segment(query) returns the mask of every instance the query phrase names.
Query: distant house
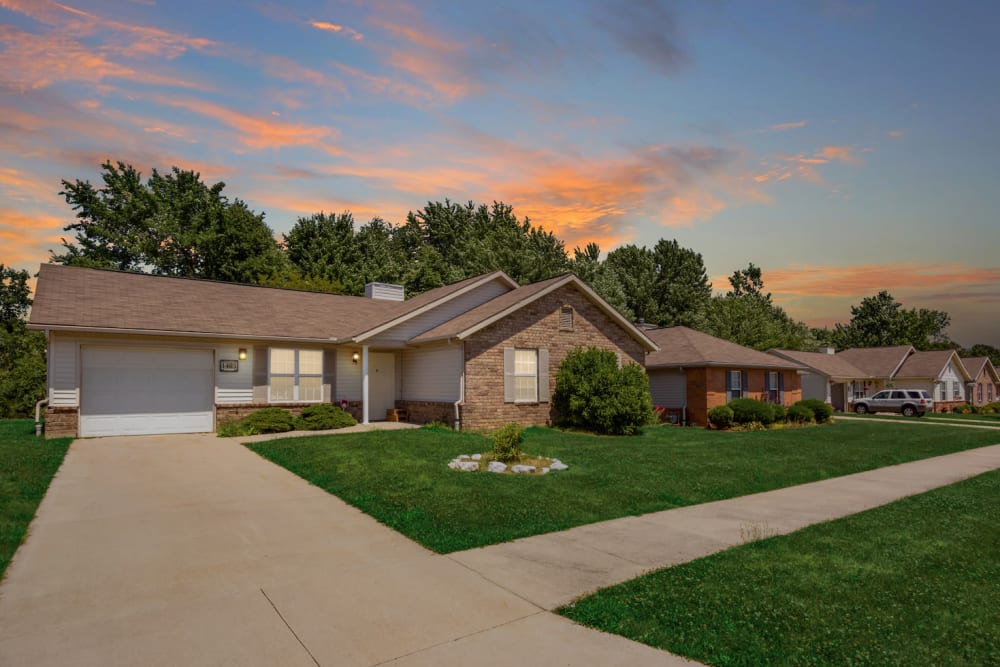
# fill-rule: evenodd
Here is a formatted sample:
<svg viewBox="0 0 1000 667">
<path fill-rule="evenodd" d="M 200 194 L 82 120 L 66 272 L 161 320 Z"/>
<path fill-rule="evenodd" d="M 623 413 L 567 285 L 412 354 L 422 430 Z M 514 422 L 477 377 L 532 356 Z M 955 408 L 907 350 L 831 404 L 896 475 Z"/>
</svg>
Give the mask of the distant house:
<svg viewBox="0 0 1000 667">
<path fill-rule="evenodd" d="M 911 346 L 891 346 L 870 348 L 853 348 L 835 353 L 808 353 L 785 350 L 770 350 L 770 354 L 802 363 L 816 379 L 803 379 L 803 393 L 805 397 L 827 400 L 838 410 L 851 411 L 853 400 L 870 397 L 877 392 L 890 387 L 922 389 L 929 391 L 935 401 L 935 409 L 940 411 L 965 402 L 967 397 L 966 385 L 971 379 L 961 360 L 954 350 L 918 351 Z M 819 381 L 820 377 L 827 382 L 825 388 Z"/>
<path fill-rule="evenodd" d="M 297 410 L 325 402 L 344 406 L 364 422 L 383 419 L 392 411 L 405 411 L 413 422 L 440 420 L 473 429 L 490 429 L 508 422 L 543 425 L 552 418 L 550 398 L 559 366 L 570 349 L 591 346 L 613 351 L 623 360 L 640 364 L 657 345 L 575 276 L 565 275 L 522 287 L 500 270 L 404 299 L 402 287 L 372 283 L 366 289 L 366 298 L 47 264 L 41 266 L 29 327 L 46 332 L 48 343 L 48 384 L 46 435 L 90 436 L 214 431 L 216 424 L 271 405 Z"/>
<path fill-rule="evenodd" d="M 718 405 L 723 405 L 734 398 L 749 397 L 788 406 L 800 399 L 802 394 L 798 373 L 806 368 L 797 362 L 786 360 L 684 327 L 678 327 L 648 330 L 644 332 L 660 348 L 647 354 L 645 363 L 654 404 L 665 409 L 679 421 L 694 424 L 706 424 L 708 410 Z"/>
<path fill-rule="evenodd" d="M 971 379 L 968 388 L 968 402 L 973 405 L 980 406 L 1000 400 L 1000 375 L 989 357 L 969 357 L 960 359 Z"/>
<path fill-rule="evenodd" d="M 770 349 L 768 353 L 801 365 L 807 369 L 801 373 L 802 397 L 821 400 L 831 404 L 836 411 L 847 411 L 855 395 L 866 396 L 870 386 L 875 385 L 875 378 L 866 372 L 858 368 L 841 356 L 835 354 L 833 348 L 824 348 L 819 352 L 805 352 L 793 350 Z"/>
</svg>

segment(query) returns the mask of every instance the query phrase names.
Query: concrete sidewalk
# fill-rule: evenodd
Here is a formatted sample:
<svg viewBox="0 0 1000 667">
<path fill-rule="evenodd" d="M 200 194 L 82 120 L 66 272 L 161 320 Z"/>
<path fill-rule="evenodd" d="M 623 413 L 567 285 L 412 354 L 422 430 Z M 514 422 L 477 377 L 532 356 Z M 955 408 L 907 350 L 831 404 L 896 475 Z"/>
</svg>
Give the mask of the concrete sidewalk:
<svg viewBox="0 0 1000 667">
<path fill-rule="evenodd" d="M 889 419 L 874 419 L 867 417 L 836 414 L 836 420 L 855 421 L 864 421 L 878 423 L 906 424 L 921 425 L 942 426 L 988 430 L 1000 430 L 1000 425 L 994 422 L 957 420 L 945 418 L 936 418 L 925 416 L 921 418 L 911 418 L 883 413 L 877 416 Z"/>
<path fill-rule="evenodd" d="M 617 519 L 452 554 L 448 556 L 513 593 L 545 609 L 554 609 L 590 592 L 637 577 L 647 571 L 690 561 L 753 539 L 792 532 L 809 525 L 842 517 L 1000 468 L 1000 444 L 763 493 L 633 517 Z"/>
</svg>

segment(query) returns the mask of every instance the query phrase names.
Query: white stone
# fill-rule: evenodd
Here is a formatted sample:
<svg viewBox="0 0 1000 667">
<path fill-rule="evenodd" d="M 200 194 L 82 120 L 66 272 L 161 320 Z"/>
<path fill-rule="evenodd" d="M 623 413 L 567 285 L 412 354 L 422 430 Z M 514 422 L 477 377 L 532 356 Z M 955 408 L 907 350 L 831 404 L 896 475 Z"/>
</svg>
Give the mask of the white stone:
<svg viewBox="0 0 1000 667">
<path fill-rule="evenodd" d="M 494 473 L 504 473 L 507 468 L 506 464 L 498 461 L 491 461 L 488 465 L 488 471 Z"/>
<path fill-rule="evenodd" d="M 540 469 L 540 473 L 543 474 L 547 474 L 550 470 L 550 468 L 548 467 L 543 467 Z"/>
<path fill-rule="evenodd" d="M 535 466 L 518 464 L 511 467 L 511 471 L 515 473 L 532 473 L 536 470 Z"/>
<path fill-rule="evenodd" d="M 554 471 L 562 471 L 566 470 L 570 467 L 557 459 L 550 464 L 549 468 Z"/>
<path fill-rule="evenodd" d="M 456 458 L 448 463 L 448 467 L 452 469 L 458 469 L 459 465 L 459 462 Z"/>
<path fill-rule="evenodd" d="M 480 453 L 476 453 L 471 456 L 471 460 L 477 461 L 481 460 L 482 456 L 482 454 Z"/>
<path fill-rule="evenodd" d="M 471 460 L 470 456 L 466 454 L 463 454 L 459 456 L 458 455 L 457 460 Z"/>
<path fill-rule="evenodd" d="M 462 471 L 471 472 L 479 470 L 479 463 L 475 461 L 458 461 L 458 469 Z"/>
</svg>

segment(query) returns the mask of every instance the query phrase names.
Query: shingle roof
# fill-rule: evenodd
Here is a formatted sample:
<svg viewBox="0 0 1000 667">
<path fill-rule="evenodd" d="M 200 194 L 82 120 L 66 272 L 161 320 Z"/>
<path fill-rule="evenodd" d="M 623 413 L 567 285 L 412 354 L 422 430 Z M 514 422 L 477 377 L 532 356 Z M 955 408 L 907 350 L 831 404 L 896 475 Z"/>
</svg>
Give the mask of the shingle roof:
<svg viewBox="0 0 1000 667">
<path fill-rule="evenodd" d="M 914 349 L 910 346 L 877 347 L 873 348 L 852 348 L 838 352 L 835 356 L 840 357 L 871 376 L 879 378 L 888 378 L 894 373 L 903 361 Z"/>
<path fill-rule="evenodd" d="M 872 377 L 871 375 L 853 365 L 846 359 L 833 354 L 792 350 L 769 350 L 768 352 L 801 364 L 818 373 L 831 378 L 860 379 Z"/>
<path fill-rule="evenodd" d="M 958 356 L 954 350 L 939 350 L 937 351 L 925 351 L 915 352 L 909 356 L 900 368 L 895 377 L 900 378 L 937 378 L 951 359 Z M 959 362 L 959 371 L 965 371 L 964 367 Z"/>
<path fill-rule="evenodd" d="M 758 351 L 685 327 L 676 327 L 650 330 L 645 332 L 661 349 L 646 356 L 646 367 L 713 366 L 734 366 L 788 370 L 804 369 L 800 364 Z"/>
<path fill-rule="evenodd" d="M 71 327 L 87 329 L 118 330 L 313 340 L 345 339 L 357 333 L 390 321 L 447 296 L 476 281 L 490 278 L 481 276 L 426 292 L 402 302 L 201 280 L 46 264 L 40 267 L 38 285 L 29 321 L 36 327 Z"/>
<path fill-rule="evenodd" d="M 973 380 L 977 379 L 984 369 L 987 370 L 988 375 L 992 377 L 995 381 L 1000 381 L 1000 375 L 989 357 L 962 357 L 961 361 L 964 366 Z"/>
</svg>

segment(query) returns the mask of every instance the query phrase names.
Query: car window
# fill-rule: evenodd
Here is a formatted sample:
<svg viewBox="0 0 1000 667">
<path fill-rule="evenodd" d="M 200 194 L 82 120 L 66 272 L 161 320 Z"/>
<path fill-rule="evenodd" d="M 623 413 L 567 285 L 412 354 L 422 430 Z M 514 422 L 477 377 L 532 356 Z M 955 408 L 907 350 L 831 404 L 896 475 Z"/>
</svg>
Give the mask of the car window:
<svg viewBox="0 0 1000 667">
<path fill-rule="evenodd" d="M 885 399 L 889 397 L 889 392 L 887 391 L 883 391 L 875 394 L 872 398 L 875 399 Z"/>
<path fill-rule="evenodd" d="M 922 391 L 907 391 L 908 397 L 917 399 L 922 398 L 926 398 L 926 392 Z"/>
<path fill-rule="evenodd" d="M 896 399 L 904 399 L 906 398 L 906 394 L 902 391 L 893 391 L 891 394 L 891 398 Z"/>
</svg>

